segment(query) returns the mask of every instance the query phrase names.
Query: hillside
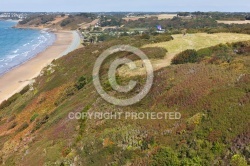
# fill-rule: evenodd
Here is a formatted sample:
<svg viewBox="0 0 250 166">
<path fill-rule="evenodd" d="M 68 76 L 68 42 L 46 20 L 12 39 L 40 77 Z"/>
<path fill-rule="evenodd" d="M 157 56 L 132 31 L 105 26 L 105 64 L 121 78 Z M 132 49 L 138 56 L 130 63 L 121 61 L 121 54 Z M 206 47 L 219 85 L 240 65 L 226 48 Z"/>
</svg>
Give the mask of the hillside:
<svg viewBox="0 0 250 166">
<path fill-rule="evenodd" d="M 79 165 L 129 165 L 133 166 L 142 165 L 223 165 L 244 165 L 250 164 L 250 113 L 250 35 L 232 34 L 227 34 L 193 34 L 189 36 L 173 35 L 173 40 L 166 42 L 152 44 L 152 40 L 139 37 L 125 37 L 91 45 L 77 50 L 53 62 L 41 72 L 40 76 L 35 79 L 35 83 L 23 89 L 22 91 L 0 105 L 0 163 L 7 165 L 68 165 L 72 164 Z M 97 58 L 105 49 L 118 44 L 129 44 L 141 48 L 152 61 L 155 68 L 154 82 L 149 94 L 141 101 L 134 105 L 126 107 L 115 106 L 104 101 L 95 90 L 92 80 L 92 71 Z M 72 120 L 67 116 L 71 112 L 89 113 L 102 112 L 175 112 L 182 114 L 181 120 L 151 120 L 147 119 L 139 120 L 122 118 L 118 120 L 88 119 Z M 139 60 L 135 56 L 127 53 L 121 52 L 106 60 L 101 70 L 103 85 L 108 94 L 124 96 L 124 94 L 117 94 L 107 82 L 107 73 L 110 63 L 118 57 L 125 57 L 135 60 Z M 195 49 L 198 54 L 194 62 L 175 65 L 170 65 L 174 57 L 181 57 L 186 49 Z M 135 94 L 144 86 L 145 79 L 143 75 L 117 75 L 120 82 L 125 83 L 132 79 L 136 80 L 140 83 L 129 95 Z"/>
<path fill-rule="evenodd" d="M 95 19 L 95 16 L 94 15 L 82 13 L 83 14 L 71 15 L 64 15 L 66 14 L 58 15 L 32 15 L 21 21 L 15 26 L 18 28 L 36 28 L 40 29 L 49 28 L 55 30 L 75 30 L 80 27 L 80 24 L 87 24 L 91 22 Z"/>
</svg>

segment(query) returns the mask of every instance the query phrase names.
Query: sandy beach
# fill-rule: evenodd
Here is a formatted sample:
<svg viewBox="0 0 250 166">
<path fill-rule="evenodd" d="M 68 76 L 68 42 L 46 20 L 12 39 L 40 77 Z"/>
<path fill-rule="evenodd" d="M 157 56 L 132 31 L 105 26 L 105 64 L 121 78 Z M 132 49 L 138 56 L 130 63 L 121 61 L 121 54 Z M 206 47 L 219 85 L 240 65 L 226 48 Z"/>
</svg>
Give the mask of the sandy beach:
<svg viewBox="0 0 250 166">
<path fill-rule="evenodd" d="M 49 47 L 44 51 L 33 58 L 27 62 L 11 70 L 2 76 L 0 78 L 0 103 L 22 90 L 25 86 L 29 84 L 31 80 L 39 75 L 42 69 L 48 65 L 55 59 L 57 59 L 66 54 L 76 49 L 80 46 L 80 38 L 76 31 L 59 31 L 55 33 L 57 37 L 56 40 L 53 44 L 53 45 Z"/>
</svg>

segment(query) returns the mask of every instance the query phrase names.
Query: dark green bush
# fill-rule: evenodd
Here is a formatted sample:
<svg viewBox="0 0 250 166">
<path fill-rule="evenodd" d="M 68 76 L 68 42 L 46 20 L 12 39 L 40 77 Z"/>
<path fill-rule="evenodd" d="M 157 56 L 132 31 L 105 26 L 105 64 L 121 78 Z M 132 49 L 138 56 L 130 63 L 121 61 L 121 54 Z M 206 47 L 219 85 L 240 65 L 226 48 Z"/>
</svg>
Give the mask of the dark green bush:
<svg viewBox="0 0 250 166">
<path fill-rule="evenodd" d="M 151 164 L 149 165 L 154 166 L 179 166 L 180 164 L 180 162 L 177 155 L 171 148 L 163 147 L 162 149 L 161 147 L 155 155 L 153 155 Z"/>
<path fill-rule="evenodd" d="M 83 88 L 87 83 L 87 80 L 85 76 L 81 76 L 83 77 L 80 77 L 78 81 L 75 85 L 75 87 L 79 90 Z"/>
<path fill-rule="evenodd" d="M 15 94 L 10 98 L 9 99 L 2 102 L 0 106 L 0 109 L 3 109 L 9 106 L 18 99 L 21 95 L 20 93 L 17 93 Z"/>
<path fill-rule="evenodd" d="M 172 63 L 173 64 L 182 64 L 189 63 L 193 63 L 197 62 L 198 58 L 198 56 L 197 51 L 192 49 L 187 49 L 189 50 L 186 50 L 178 54 L 173 58 Z"/>
<path fill-rule="evenodd" d="M 36 130 L 37 130 L 41 128 L 42 125 L 48 122 L 49 116 L 50 115 L 45 114 L 47 115 L 45 115 L 39 119 L 36 120 L 36 123 L 32 131 L 33 134 Z"/>
<path fill-rule="evenodd" d="M 73 21 L 70 19 L 65 19 L 67 20 L 63 20 L 60 25 L 63 27 L 71 23 Z"/>
<path fill-rule="evenodd" d="M 24 87 L 20 92 L 21 96 L 22 95 L 29 91 L 30 88 L 28 84 L 27 86 Z"/>
</svg>

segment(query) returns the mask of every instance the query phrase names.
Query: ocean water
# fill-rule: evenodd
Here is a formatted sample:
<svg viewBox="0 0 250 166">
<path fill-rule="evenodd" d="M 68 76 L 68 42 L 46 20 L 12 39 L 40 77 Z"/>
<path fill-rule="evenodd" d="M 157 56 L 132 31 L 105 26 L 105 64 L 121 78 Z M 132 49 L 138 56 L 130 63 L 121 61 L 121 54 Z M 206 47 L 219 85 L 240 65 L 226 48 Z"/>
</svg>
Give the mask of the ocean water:
<svg viewBox="0 0 250 166">
<path fill-rule="evenodd" d="M 16 23 L 17 22 L 9 21 L 0 21 L 0 75 L 4 74 L 5 73 L 15 67 L 27 61 L 39 53 L 43 51 L 48 47 L 53 44 L 56 38 L 56 36 L 52 33 L 40 30 L 22 29 L 18 29 L 12 28 Z"/>
</svg>

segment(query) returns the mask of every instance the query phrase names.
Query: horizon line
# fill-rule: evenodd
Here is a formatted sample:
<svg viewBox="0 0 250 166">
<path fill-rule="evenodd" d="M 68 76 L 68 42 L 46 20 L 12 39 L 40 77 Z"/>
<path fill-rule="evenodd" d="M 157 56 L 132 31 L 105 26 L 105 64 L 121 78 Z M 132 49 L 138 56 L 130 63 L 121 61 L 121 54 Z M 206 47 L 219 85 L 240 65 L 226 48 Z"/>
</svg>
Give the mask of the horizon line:
<svg viewBox="0 0 250 166">
<path fill-rule="evenodd" d="M 241 12 L 237 11 L 0 11 L 1 12 L 15 12 L 32 13 L 172 13 L 189 12 L 189 13 L 196 12 L 213 13 L 217 12 L 222 13 L 250 13 L 248 10 L 248 12 L 246 11 L 239 11 Z"/>
</svg>

